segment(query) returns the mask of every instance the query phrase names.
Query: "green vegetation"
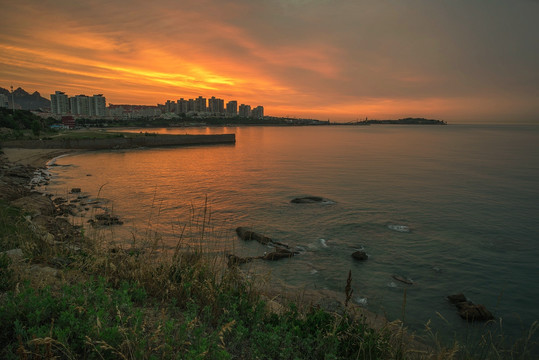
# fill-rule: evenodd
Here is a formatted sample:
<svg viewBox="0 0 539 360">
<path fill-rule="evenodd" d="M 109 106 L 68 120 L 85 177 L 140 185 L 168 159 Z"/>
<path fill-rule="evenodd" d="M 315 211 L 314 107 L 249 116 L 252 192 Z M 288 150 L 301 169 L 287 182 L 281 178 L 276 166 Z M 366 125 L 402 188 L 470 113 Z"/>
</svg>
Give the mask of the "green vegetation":
<svg viewBox="0 0 539 360">
<path fill-rule="evenodd" d="M 0 140 L 5 139 L 21 139 L 25 138 L 32 139 L 39 138 L 40 134 L 43 132 L 47 134 L 53 134 L 57 132 L 49 128 L 51 124 L 60 123 L 52 118 L 43 119 L 29 111 L 25 110 L 13 110 L 4 108 L 0 108 L 0 129 L 3 128 L 0 132 Z"/>
<path fill-rule="evenodd" d="M 447 348 L 439 344 L 429 348 L 418 343 L 405 333 L 402 323 L 397 322 L 380 329 L 374 329 L 350 305 L 338 313 L 326 311 L 312 305 L 292 302 L 280 304 L 267 298 L 254 280 L 246 280 L 239 267 L 227 267 L 220 255 L 211 255 L 197 248 L 182 249 L 182 238 L 174 252 L 163 252 L 155 236 L 143 244 L 134 243 L 126 247 L 106 245 L 99 238 L 87 239 L 79 251 L 66 251 L 57 246 L 47 252 L 42 250 L 44 244 L 28 230 L 28 223 L 20 211 L 0 202 L 0 249 L 23 248 L 27 260 L 10 261 L 6 256 L 0 256 L 0 309 L 0 358 L 6 359 L 320 359 L 483 359 L 526 358 L 528 340 L 516 350 L 505 353 L 490 342 L 484 344 L 473 354 L 457 345 Z M 30 263 L 50 263 L 59 256 L 68 259 L 70 264 L 57 276 L 48 276 L 44 273 L 28 277 L 27 272 Z M 209 236 L 205 211 L 201 225 L 193 225 L 188 233 L 201 238 Z M 351 294 L 348 286 L 342 297 L 348 300 Z"/>
</svg>

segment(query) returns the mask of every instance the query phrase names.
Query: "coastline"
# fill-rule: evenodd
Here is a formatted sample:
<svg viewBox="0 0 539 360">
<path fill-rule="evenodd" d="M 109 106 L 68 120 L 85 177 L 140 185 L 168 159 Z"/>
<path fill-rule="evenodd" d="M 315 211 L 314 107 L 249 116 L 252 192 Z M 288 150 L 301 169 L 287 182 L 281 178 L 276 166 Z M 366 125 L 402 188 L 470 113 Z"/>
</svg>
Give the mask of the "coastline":
<svg viewBox="0 0 539 360">
<path fill-rule="evenodd" d="M 15 164 L 37 168 L 42 168 L 46 167 L 47 163 L 56 157 L 68 154 L 72 154 L 80 152 L 80 151 L 72 149 L 39 149 L 17 148 L 1 148 L 6 158 L 7 162 Z"/>
<path fill-rule="evenodd" d="M 0 164 L 3 164 L 4 169 L 18 169 L 16 175 L 17 181 L 16 185 L 5 177 L 0 176 L 0 188 L 4 188 L 4 195 L 12 195 L 5 198 L 9 203 L 20 208 L 25 211 L 35 213 L 39 217 L 46 212 L 51 224 L 56 223 L 54 213 L 58 211 L 48 211 L 59 206 L 53 204 L 53 197 L 45 192 L 35 191 L 30 185 L 35 170 L 44 170 L 50 161 L 62 155 L 79 153 L 86 150 L 64 149 L 38 149 L 16 148 L 2 148 L 3 154 L 0 154 Z M 314 306 L 319 307 L 327 311 L 339 313 L 344 309 L 340 294 L 329 290 L 302 289 L 299 293 L 282 284 L 275 283 L 270 286 L 259 289 L 261 293 L 269 302 L 278 304 L 277 309 L 292 301 L 303 307 Z M 354 309 L 355 314 L 364 319 L 373 329 L 380 330 L 392 325 L 385 316 L 371 311 L 358 305 L 350 304 L 350 309 Z M 53 230 L 38 227 L 37 235 L 46 238 Z M 72 234 L 80 232 L 77 226 L 63 229 Z M 60 233 L 53 233 L 55 239 L 61 237 Z M 31 224 L 36 216 L 32 216 L 32 220 L 28 220 Z M 60 270 L 56 269 L 55 274 Z M 60 217 L 56 216 L 56 221 Z"/>
</svg>

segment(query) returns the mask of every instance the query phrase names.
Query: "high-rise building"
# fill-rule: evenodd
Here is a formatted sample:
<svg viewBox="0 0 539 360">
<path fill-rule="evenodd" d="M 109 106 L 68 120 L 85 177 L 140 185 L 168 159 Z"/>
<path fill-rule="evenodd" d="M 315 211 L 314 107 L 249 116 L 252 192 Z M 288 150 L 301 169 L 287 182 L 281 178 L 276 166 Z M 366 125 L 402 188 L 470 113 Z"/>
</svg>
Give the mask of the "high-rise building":
<svg viewBox="0 0 539 360">
<path fill-rule="evenodd" d="M 165 104 L 165 112 L 168 113 L 176 113 L 176 102 L 169 100 L 167 100 Z"/>
<path fill-rule="evenodd" d="M 224 112 L 224 100 L 222 99 L 216 98 L 213 96 L 209 99 L 208 104 L 208 110 L 210 113 L 217 114 L 223 114 Z"/>
<path fill-rule="evenodd" d="M 226 105 L 226 111 L 227 115 L 232 116 L 236 116 L 238 113 L 238 108 L 237 101 L 233 100 L 234 101 L 229 101 Z"/>
<path fill-rule="evenodd" d="M 194 111 L 199 112 L 206 112 L 207 110 L 207 105 L 206 98 L 200 96 L 196 99 L 195 100 L 195 107 Z"/>
<path fill-rule="evenodd" d="M 82 95 L 77 95 L 73 97 L 69 98 L 71 109 L 71 113 L 75 115 L 76 115 L 90 116 L 90 99 L 88 96 L 81 94 Z"/>
<path fill-rule="evenodd" d="M 251 108 L 250 105 L 241 104 L 239 107 L 239 116 L 242 117 L 249 117 L 251 112 Z"/>
<path fill-rule="evenodd" d="M 259 119 L 262 119 L 264 116 L 264 110 L 263 106 L 258 106 L 254 108 L 253 108 L 251 112 L 251 117 Z"/>
<path fill-rule="evenodd" d="M 98 95 L 93 95 L 90 99 L 90 115 L 93 116 L 102 117 L 106 116 L 106 98 L 101 94 L 96 94 Z"/>
<path fill-rule="evenodd" d="M 70 111 L 68 96 L 63 92 L 60 91 L 56 91 L 55 94 L 50 94 L 51 100 L 51 112 L 55 114 L 59 114 L 64 115 L 69 113 Z"/>
<path fill-rule="evenodd" d="M 177 101 L 177 113 L 180 114 L 186 114 L 189 110 L 189 106 L 188 108 L 189 103 L 188 101 L 182 98 L 178 100 Z"/>
</svg>

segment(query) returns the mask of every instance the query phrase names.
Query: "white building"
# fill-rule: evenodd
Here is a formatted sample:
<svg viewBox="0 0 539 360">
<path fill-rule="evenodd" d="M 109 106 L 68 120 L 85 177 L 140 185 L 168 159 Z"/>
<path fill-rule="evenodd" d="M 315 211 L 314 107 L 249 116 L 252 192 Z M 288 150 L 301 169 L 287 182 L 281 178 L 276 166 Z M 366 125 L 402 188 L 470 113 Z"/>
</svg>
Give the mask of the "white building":
<svg viewBox="0 0 539 360">
<path fill-rule="evenodd" d="M 51 100 L 51 112 L 55 114 L 64 115 L 69 113 L 70 111 L 69 101 L 68 97 L 65 93 L 60 91 L 56 91 L 55 94 L 51 94 L 50 96 Z"/>
<path fill-rule="evenodd" d="M 70 98 L 71 113 L 75 115 L 91 116 L 90 115 L 90 99 L 88 96 L 84 95 L 81 94 Z"/>
<path fill-rule="evenodd" d="M 106 112 L 106 98 L 101 94 L 96 94 L 98 95 L 93 95 L 89 100 L 89 115 L 92 116 L 100 117 L 104 117 L 107 115 Z"/>
</svg>

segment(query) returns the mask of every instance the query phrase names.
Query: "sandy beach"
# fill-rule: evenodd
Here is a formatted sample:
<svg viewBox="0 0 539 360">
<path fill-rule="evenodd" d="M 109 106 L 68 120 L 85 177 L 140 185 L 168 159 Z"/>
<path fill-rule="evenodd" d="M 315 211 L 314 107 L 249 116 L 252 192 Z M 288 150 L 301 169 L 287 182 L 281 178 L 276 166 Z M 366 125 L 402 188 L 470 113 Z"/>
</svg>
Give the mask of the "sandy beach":
<svg viewBox="0 0 539 360">
<path fill-rule="evenodd" d="M 13 148 L 3 148 L 2 150 L 8 161 L 15 164 L 19 164 L 38 168 L 46 166 L 47 162 L 55 157 L 66 154 L 73 153 L 77 152 L 79 150 L 67 149 L 35 149 Z"/>
</svg>

